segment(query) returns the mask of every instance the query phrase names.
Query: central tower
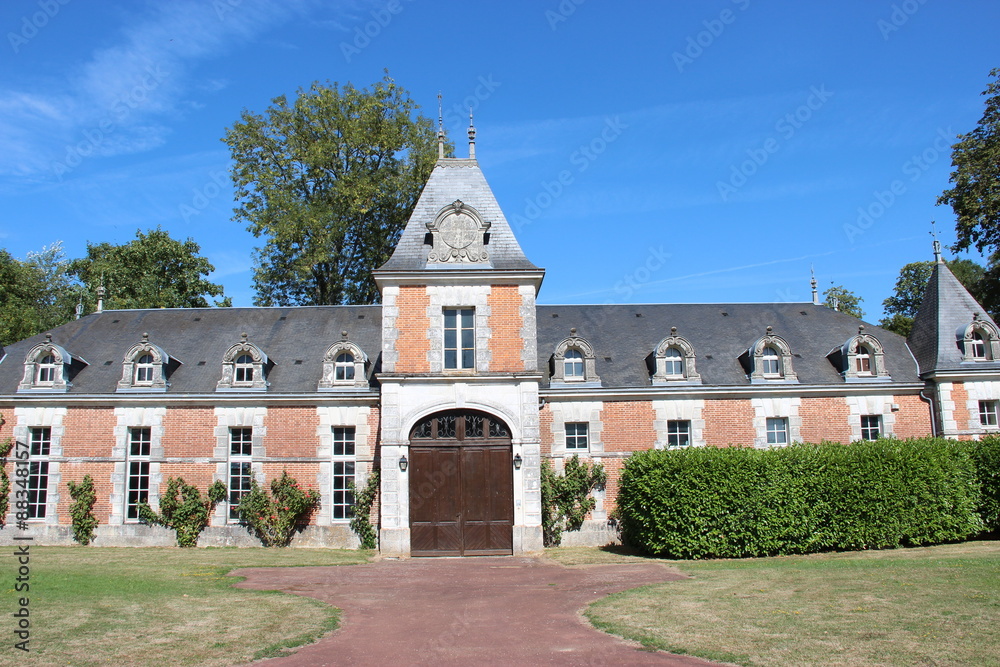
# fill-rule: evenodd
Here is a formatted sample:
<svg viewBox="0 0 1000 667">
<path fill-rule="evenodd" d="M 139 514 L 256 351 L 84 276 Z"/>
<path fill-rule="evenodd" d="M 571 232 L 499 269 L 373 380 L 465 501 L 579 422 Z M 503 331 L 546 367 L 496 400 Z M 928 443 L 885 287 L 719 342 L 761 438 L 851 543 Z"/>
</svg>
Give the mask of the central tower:
<svg viewBox="0 0 1000 667">
<path fill-rule="evenodd" d="M 474 129 L 470 127 L 469 159 L 443 157 L 443 133 L 439 132 L 439 157 L 390 260 L 373 273 L 382 297 L 382 363 L 379 378 L 382 388 L 381 551 L 389 555 L 464 555 L 531 552 L 542 549 L 538 389 L 541 378 L 537 361 L 535 300 L 545 272 L 526 259 L 475 158 Z"/>
</svg>

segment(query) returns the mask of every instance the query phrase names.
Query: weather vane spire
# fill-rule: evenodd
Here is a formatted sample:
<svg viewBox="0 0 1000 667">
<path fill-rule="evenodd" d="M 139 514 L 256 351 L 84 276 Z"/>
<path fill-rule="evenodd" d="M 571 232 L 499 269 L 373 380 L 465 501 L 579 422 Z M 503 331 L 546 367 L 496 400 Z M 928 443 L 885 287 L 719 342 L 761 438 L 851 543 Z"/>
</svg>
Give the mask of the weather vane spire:
<svg viewBox="0 0 1000 667">
<path fill-rule="evenodd" d="M 810 265 L 811 279 L 810 281 L 812 293 L 812 302 L 815 306 L 819 304 L 819 297 L 817 285 L 817 281 L 815 277 L 814 265 Z"/>
<path fill-rule="evenodd" d="M 444 158 L 445 154 L 444 150 L 445 146 L 443 124 L 443 116 L 442 95 L 440 90 L 437 97 L 438 99 L 439 112 L 438 135 L 438 159 Z"/>
<path fill-rule="evenodd" d="M 929 232 L 933 238 L 933 245 L 934 259 L 935 263 L 943 263 L 940 241 L 937 239 L 936 230 L 936 221 L 931 221 L 931 231 Z"/>
<path fill-rule="evenodd" d="M 476 131 L 473 122 L 473 110 L 471 106 L 469 111 L 470 125 L 468 130 L 469 144 L 469 159 L 475 159 L 475 141 Z"/>
</svg>

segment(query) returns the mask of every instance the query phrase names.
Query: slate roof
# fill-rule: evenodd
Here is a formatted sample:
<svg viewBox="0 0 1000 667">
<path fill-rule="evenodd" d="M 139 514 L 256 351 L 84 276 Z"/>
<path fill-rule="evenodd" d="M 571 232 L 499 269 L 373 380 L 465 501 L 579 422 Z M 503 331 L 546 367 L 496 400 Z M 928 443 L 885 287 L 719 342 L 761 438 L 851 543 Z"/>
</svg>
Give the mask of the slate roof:
<svg viewBox="0 0 1000 667">
<path fill-rule="evenodd" d="M 972 324 L 974 314 L 979 313 L 980 319 L 995 323 L 986 311 L 972 296 L 943 262 L 937 262 L 925 291 L 923 300 L 914 321 L 908 342 L 919 365 L 921 374 L 937 371 L 974 370 L 1000 370 L 1000 361 L 985 361 L 963 362 L 963 352 L 959 344 L 960 337 L 957 333 Z"/>
<path fill-rule="evenodd" d="M 541 270 L 526 258 L 476 160 L 472 159 L 442 158 L 436 164 L 402 233 L 393 255 L 378 271 L 418 271 L 426 268 L 429 245 L 424 244 L 428 231 L 426 224 L 434 221 L 441 209 L 458 199 L 476 209 L 491 224 L 488 248 L 490 262 L 482 265 L 458 264 L 444 268 L 459 270 L 493 269 L 500 270 Z M 443 270 L 439 263 L 435 270 Z"/>
<path fill-rule="evenodd" d="M 604 388 L 651 386 L 651 370 L 646 360 L 661 340 L 670 335 L 670 327 L 677 327 L 677 335 L 686 338 L 695 349 L 696 369 L 702 379 L 702 386 L 747 386 L 751 384 L 738 358 L 772 326 L 773 332 L 788 343 L 793 354 L 792 364 L 800 384 L 828 384 L 843 387 L 846 383 L 827 355 L 857 334 L 860 323 L 883 344 L 886 368 L 894 382 L 919 382 L 916 365 L 903 337 L 830 308 L 810 303 L 773 303 L 769 304 L 670 304 L 537 306 L 537 319 L 539 367 L 548 373 L 554 349 L 576 327 L 578 336 L 588 340 L 595 347 L 596 371 Z"/>
<path fill-rule="evenodd" d="M 168 395 L 214 393 L 220 377 L 224 353 L 246 332 L 250 343 L 256 345 L 267 355 L 269 362 L 267 395 L 316 392 L 322 372 L 322 359 L 328 347 L 342 339 L 341 332 L 347 331 L 349 340 L 359 346 L 369 359 L 366 371 L 370 377 L 377 368 L 381 347 L 381 305 L 266 308 L 217 308 L 114 310 L 92 314 L 51 330 L 52 342 L 64 347 L 76 359 L 81 358 L 86 361 L 71 379 L 70 394 L 114 394 L 121 378 L 123 357 L 130 347 L 141 341 L 143 333 L 149 333 L 149 340 L 179 362 L 168 377 Z M 8 346 L 6 358 L 0 363 L 0 395 L 15 394 L 23 373 L 23 358 L 33 346 L 46 340 L 43 334 Z"/>
</svg>

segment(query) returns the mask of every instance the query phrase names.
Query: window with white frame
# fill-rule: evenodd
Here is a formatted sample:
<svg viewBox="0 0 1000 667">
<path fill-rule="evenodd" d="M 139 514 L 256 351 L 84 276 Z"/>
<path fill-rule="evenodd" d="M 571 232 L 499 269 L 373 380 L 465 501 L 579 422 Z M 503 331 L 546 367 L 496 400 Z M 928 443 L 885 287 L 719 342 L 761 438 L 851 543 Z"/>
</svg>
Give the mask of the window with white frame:
<svg viewBox="0 0 1000 667">
<path fill-rule="evenodd" d="M 567 451 L 587 451 L 589 447 L 589 424 L 585 422 L 570 422 L 565 424 L 565 432 L 566 436 L 565 445 Z"/>
<path fill-rule="evenodd" d="M 869 441 L 877 440 L 882 435 L 882 420 L 881 415 L 861 415 L 861 439 Z"/>
<path fill-rule="evenodd" d="M 994 400 L 981 400 L 979 403 L 979 410 L 980 424 L 985 427 L 998 427 L 998 401 Z"/>
<path fill-rule="evenodd" d="M 986 344 L 984 338 L 978 331 L 974 331 L 968 344 L 969 346 L 969 356 L 974 359 L 979 360 L 983 360 L 987 359 Z"/>
<path fill-rule="evenodd" d="M 354 517 L 355 498 L 351 486 L 355 483 L 356 467 L 355 427 L 333 427 L 332 465 L 333 469 L 332 480 L 332 496 L 331 519 L 336 520 L 346 520 Z"/>
<path fill-rule="evenodd" d="M 28 519 L 43 519 L 46 515 L 49 467 L 48 458 L 50 454 L 51 442 L 51 427 L 34 427 L 29 429 L 29 464 L 27 512 Z"/>
<path fill-rule="evenodd" d="M 789 440 L 788 431 L 788 419 L 783 417 L 777 418 L 766 418 L 766 441 L 769 446 L 778 446 L 787 445 Z"/>
<path fill-rule="evenodd" d="M 139 520 L 139 504 L 149 502 L 150 468 L 151 428 L 146 427 L 129 428 L 129 442 L 127 462 L 126 515 L 126 520 Z"/>
<path fill-rule="evenodd" d="M 343 352 L 336 357 L 335 366 L 335 382 L 349 382 L 354 380 L 355 376 L 355 360 L 354 355 L 349 352 Z"/>
<path fill-rule="evenodd" d="M 475 310 L 470 308 L 465 309 L 443 309 L 444 329 L 444 369 L 475 369 Z"/>
<path fill-rule="evenodd" d="M 872 375 L 871 361 L 872 357 L 870 350 L 866 347 L 860 344 L 857 349 L 857 353 L 855 357 L 855 370 L 858 375 Z"/>
<path fill-rule="evenodd" d="M 682 377 L 684 374 L 684 357 L 680 350 L 675 347 L 670 347 L 664 351 L 665 371 L 665 375 L 669 377 Z"/>
<path fill-rule="evenodd" d="M 687 420 L 669 420 L 667 423 L 667 443 L 668 447 L 685 447 L 690 444 L 691 434 L 691 422 Z"/>
<path fill-rule="evenodd" d="M 761 357 L 762 374 L 766 376 L 776 376 L 780 375 L 780 355 L 774 347 L 768 346 L 763 349 Z"/>
<path fill-rule="evenodd" d="M 234 384 L 243 385 L 249 385 L 253 383 L 254 375 L 254 361 L 251 355 L 247 354 L 242 354 L 235 360 L 234 369 Z"/>
<path fill-rule="evenodd" d="M 54 354 L 48 353 L 42 356 L 38 361 L 36 367 L 37 374 L 36 379 L 36 384 L 41 385 L 53 385 L 56 380 L 56 374 L 59 369 L 60 364 L 57 364 Z"/>
<path fill-rule="evenodd" d="M 579 350 L 570 348 L 565 351 L 564 356 L 564 380 L 584 380 L 584 359 L 583 355 Z"/>
<path fill-rule="evenodd" d="M 253 475 L 252 468 L 252 439 L 253 429 L 248 427 L 230 428 L 230 452 L 229 461 L 230 465 L 229 480 L 229 521 L 240 521 L 238 506 L 241 499 L 251 491 Z"/>
<path fill-rule="evenodd" d="M 148 353 L 144 353 L 135 360 L 135 385 L 152 385 L 154 378 L 154 359 L 152 355 Z"/>
</svg>

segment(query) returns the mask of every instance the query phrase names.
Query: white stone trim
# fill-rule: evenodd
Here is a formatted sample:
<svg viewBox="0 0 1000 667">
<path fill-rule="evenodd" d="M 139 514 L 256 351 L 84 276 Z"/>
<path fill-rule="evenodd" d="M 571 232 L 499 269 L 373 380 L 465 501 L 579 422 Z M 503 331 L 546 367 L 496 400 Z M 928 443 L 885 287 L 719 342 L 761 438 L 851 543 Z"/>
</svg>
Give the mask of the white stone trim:
<svg viewBox="0 0 1000 667">
<path fill-rule="evenodd" d="M 332 429 L 336 427 L 355 427 L 355 484 L 357 488 L 363 487 L 367 481 L 372 466 L 374 441 L 369 423 L 371 408 L 367 406 L 319 406 L 316 411 L 320 421 L 317 427 L 317 457 L 321 459 L 315 480 L 321 496 L 321 503 L 314 522 L 317 525 L 340 525 L 346 522 L 340 519 L 334 520 L 331 515 L 332 501 L 333 449 L 333 436 Z"/>
<path fill-rule="evenodd" d="M 941 434 L 945 436 L 956 433 L 959 429 L 955 412 L 955 403 L 952 397 L 953 382 L 940 382 L 937 384 L 940 424 Z"/>
<path fill-rule="evenodd" d="M 552 456 L 557 459 L 555 466 L 557 470 L 562 470 L 561 458 L 579 454 L 586 458 L 588 454 L 602 453 L 604 449 L 602 438 L 603 426 L 601 415 L 604 403 L 600 401 L 579 401 L 577 402 L 567 402 L 549 403 L 552 416 L 551 425 L 552 447 Z M 586 422 L 588 426 L 588 448 L 587 452 L 568 451 L 565 446 L 565 423 Z"/>
<path fill-rule="evenodd" d="M 753 426 L 755 431 L 754 446 L 758 448 L 768 448 L 766 419 L 771 418 L 787 418 L 789 444 L 796 442 L 801 442 L 801 431 L 802 421 L 799 411 L 801 404 L 801 397 L 776 397 L 772 398 L 751 398 L 751 404 L 754 410 Z"/>
<path fill-rule="evenodd" d="M 656 416 L 654 423 L 656 434 L 655 449 L 668 449 L 668 421 L 690 421 L 691 425 L 690 446 L 703 448 L 706 444 L 705 433 L 705 421 L 703 414 L 705 403 L 704 399 L 667 399 L 651 401 Z"/>
<path fill-rule="evenodd" d="M 881 415 L 881 435 L 891 437 L 895 432 L 895 420 L 896 414 L 892 409 L 895 400 L 892 396 L 878 395 L 869 395 L 865 396 L 845 396 L 846 403 L 849 411 L 849 422 L 851 430 L 851 440 L 856 441 L 862 439 L 861 426 L 861 417 L 865 415 Z"/>
<path fill-rule="evenodd" d="M 217 418 L 217 424 L 215 428 L 216 444 L 213 451 L 213 458 L 217 461 L 216 473 L 213 481 L 222 481 L 227 487 L 227 498 L 217 504 L 211 522 L 211 526 L 225 526 L 228 522 L 229 502 L 228 502 L 230 447 L 230 428 L 253 428 L 251 444 L 251 468 L 258 484 L 265 484 L 262 459 L 267 456 L 263 442 L 266 432 L 265 420 L 267 413 L 267 407 L 258 407 L 216 407 L 214 411 Z"/>
<path fill-rule="evenodd" d="M 475 372 L 489 372 L 491 354 L 489 348 L 491 332 L 488 322 L 491 311 L 489 300 L 492 288 L 488 285 L 474 286 L 426 286 L 429 302 L 426 311 L 428 322 L 427 337 L 430 343 L 427 355 L 430 372 L 435 373 L 469 373 L 472 369 L 444 369 L 444 331 L 443 308 L 474 308 L 475 336 Z"/>
<path fill-rule="evenodd" d="M 114 430 L 115 443 L 111 454 L 115 461 L 111 478 L 112 492 L 110 497 L 111 509 L 109 525 L 121 525 L 126 523 L 125 512 L 129 458 L 128 454 L 130 442 L 129 429 L 139 427 L 150 427 L 150 442 L 149 505 L 155 511 L 159 511 L 159 488 L 162 482 L 161 464 L 165 456 L 162 441 L 164 433 L 163 421 L 167 410 L 165 406 L 149 407 L 136 406 L 132 407 L 115 407 L 114 412 L 117 421 Z"/>
<path fill-rule="evenodd" d="M 984 381 L 968 381 L 964 383 L 967 394 L 967 407 L 969 419 L 968 430 L 978 431 L 984 434 L 999 432 L 1000 428 L 984 426 L 980 423 L 979 410 L 979 401 L 1000 401 L 1000 381 L 982 380 Z"/>
<path fill-rule="evenodd" d="M 58 526 L 58 506 L 60 498 L 59 490 L 61 481 L 60 460 L 63 456 L 61 440 L 65 433 L 64 420 L 68 411 L 66 407 L 14 407 L 16 423 L 13 429 L 13 437 L 16 442 L 29 443 L 30 427 L 49 427 L 51 436 L 48 460 L 49 466 L 44 524 L 50 526 Z M 15 511 L 13 502 L 11 502 L 11 514 L 8 518 L 8 525 Z M 15 452 L 11 451 L 10 458 L 13 458 Z M 34 518 L 32 522 L 43 523 Z"/>
<path fill-rule="evenodd" d="M 537 370 L 537 330 L 536 307 L 536 288 L 532 285 L 519 285 L 518 290 L 521 300 L 519 311 L 522 322 L 522 326 L 520 330 L 520 336 L 523 344 L 521 356 L 526 371 L 532 371 Z"/>
<path fill-rule="evenodd" d="M 396 348 L 399 333 L 395 323 L 399 315 L 398 300 L 400 286 L 387 286 L 382 289 L 382 359 L 381 366 L 383 372 L 390 373 L 395 372 L 395 366 L 399 358 L 399 354 Z"/>
</svg>

